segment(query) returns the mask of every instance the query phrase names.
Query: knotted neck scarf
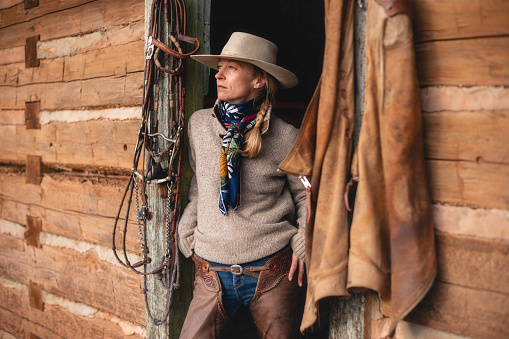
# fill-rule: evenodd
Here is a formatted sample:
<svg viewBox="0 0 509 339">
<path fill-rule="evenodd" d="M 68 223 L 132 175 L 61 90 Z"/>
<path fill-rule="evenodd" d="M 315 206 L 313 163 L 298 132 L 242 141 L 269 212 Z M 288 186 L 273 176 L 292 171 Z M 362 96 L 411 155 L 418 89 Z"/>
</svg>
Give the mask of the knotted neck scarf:
<svg viewBox="0 0 509 339">
<path fill-rule="evenodd" d="M 254 112 L 254 99 L 246 102 L 238 104 L 232 104 L 222 101 L 220 103 L 221 116 L 223 124 L 227 129 L 222 141 L 220 160 L 220 166 L 221 184 L 219 198 L 219 209 L 223 215 L 227 215 L 228 205 L 231 205 L 235 209 L 240 206 L 240 157 L 239 150 L 243 143 L 245 133 L 254 127 L 256 120 L 256 112 Z"/>
</svg>

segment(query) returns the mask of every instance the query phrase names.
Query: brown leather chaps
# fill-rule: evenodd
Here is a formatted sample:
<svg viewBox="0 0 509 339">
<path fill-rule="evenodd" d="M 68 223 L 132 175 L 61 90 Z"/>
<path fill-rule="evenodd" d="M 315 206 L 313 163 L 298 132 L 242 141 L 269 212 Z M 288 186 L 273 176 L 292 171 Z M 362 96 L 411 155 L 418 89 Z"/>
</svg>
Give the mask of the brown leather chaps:
<svg viewBox="0 0 509 339">
<path fill-rule="evenodd" d="M 300 338 L 299 327 L 302 316 L 303 306 L 304 288 L 298 286 L 297 279 L 287 280 L 292 256 L 292 251 L 283 251 L 268 261 L 266 265 L 269 269 L 261 272 L 254 296 L 249 305 L 249 309 L 260 338 L 269 339 Z M 209 265 L 206 261 L 195 259 L 195 277 L 193 297 L 180 335 L 180 339 L 201 338 L 223 338 L 228 336 L 234 327 L 234 323 L 230 318 L 223 306 L 221 285 L 217 273 L 208 269 Z"/>
</svg>

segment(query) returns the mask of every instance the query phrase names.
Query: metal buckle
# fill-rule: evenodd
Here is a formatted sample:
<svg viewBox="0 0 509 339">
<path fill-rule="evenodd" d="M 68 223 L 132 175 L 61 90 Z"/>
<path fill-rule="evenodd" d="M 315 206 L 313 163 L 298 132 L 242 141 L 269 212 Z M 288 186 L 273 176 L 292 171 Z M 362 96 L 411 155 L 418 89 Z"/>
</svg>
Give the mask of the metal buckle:
<svg viewBox="0 0 509 339">
<path fill-rule="evenodd" d="M 150 60 L 151 59 L 154 52 L 154 45 L 152 44 L 152 40 L 153 40 L 152 36 L 149 36 L 147 40 L 146 56 L 146 60 Z"/>
<path fill-rule="evenodd" d="M 239 276 L 243 274 L 243 270 L 244 270 L 242 266 L 236 264 L 231 266 L 230 267 L 230 272 L 234 275 Z M 236 269 L 238 269 L 238 272 L 233 271 Z"/>
</svg>

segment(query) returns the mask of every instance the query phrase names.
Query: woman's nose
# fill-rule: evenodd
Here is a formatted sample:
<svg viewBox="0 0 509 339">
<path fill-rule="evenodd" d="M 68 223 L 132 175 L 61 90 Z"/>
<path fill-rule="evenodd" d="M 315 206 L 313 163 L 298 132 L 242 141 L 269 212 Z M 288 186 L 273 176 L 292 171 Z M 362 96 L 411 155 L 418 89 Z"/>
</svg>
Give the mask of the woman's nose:
<svg viewBox="0 0 509 339">
<path fill-rule="evenodd" d="M 223 69 L 219 69 L 215 76 L 216 79 L 220 79 L 224 78 L 224 76 L 222 70 Z"/>
</svg>

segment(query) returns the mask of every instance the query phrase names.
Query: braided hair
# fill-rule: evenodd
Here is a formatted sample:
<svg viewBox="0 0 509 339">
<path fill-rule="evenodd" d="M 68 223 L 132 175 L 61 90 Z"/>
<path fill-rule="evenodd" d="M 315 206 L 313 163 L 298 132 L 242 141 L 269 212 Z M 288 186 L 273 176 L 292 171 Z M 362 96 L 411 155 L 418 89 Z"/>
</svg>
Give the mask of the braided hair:
<svg viewBox="0 0 509 339">
<path fill-rule="evenodd" d="M 246 145 L 245 149 L 239 151 L 240 155 L 250 158 L 256 157 L 260 153 L 262 145 L 261 128 L 266 114 L 270 108 L 274 106 L 276 93 L 278 88 L 277 82 L 274 77 L 263 70 L 253 65 L 255 74 L 265 78 L 265 85 L 260 90 L 257 97 L 255 99 L 255 105 L 258 109 L 255 126 L 253 128 Z"/>
</svg>

